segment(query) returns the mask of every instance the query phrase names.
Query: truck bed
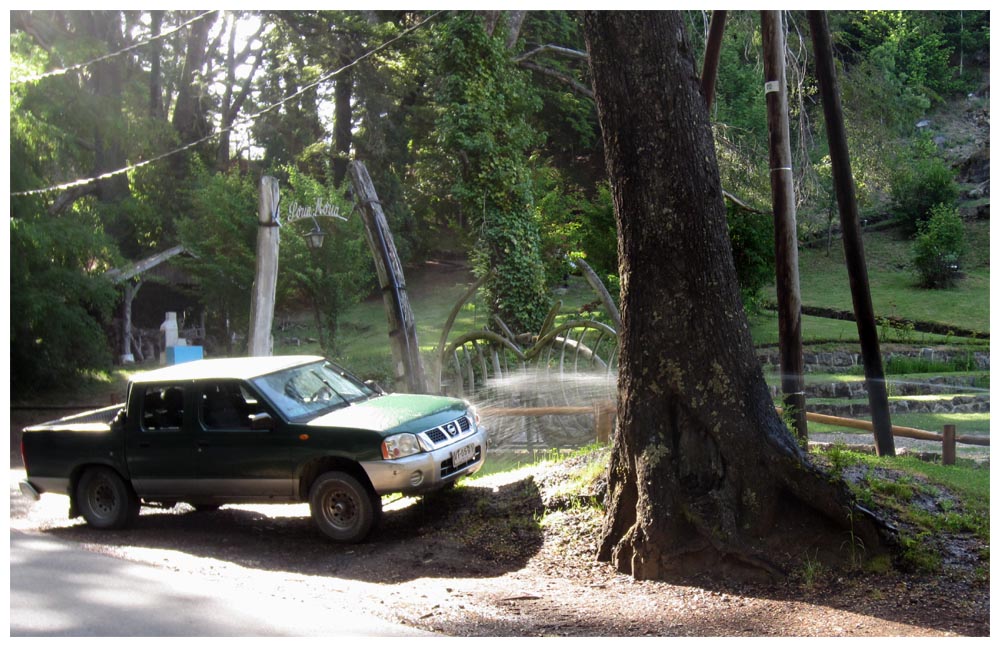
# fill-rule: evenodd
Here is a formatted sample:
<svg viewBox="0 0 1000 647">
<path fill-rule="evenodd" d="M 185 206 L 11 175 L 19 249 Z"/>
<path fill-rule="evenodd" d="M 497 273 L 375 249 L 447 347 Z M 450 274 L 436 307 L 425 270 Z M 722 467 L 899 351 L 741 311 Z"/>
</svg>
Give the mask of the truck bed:
<svg viewBox="0 0 1000 647">
<path fill-rule="evenodd" d="M 30 426 L 24 431 L 40 431 L 59 430 L 82 431 L 106 431 L 111 423 L 125 405 L 122 403 L 99 409 L 89 411 Z"/>
</svg>

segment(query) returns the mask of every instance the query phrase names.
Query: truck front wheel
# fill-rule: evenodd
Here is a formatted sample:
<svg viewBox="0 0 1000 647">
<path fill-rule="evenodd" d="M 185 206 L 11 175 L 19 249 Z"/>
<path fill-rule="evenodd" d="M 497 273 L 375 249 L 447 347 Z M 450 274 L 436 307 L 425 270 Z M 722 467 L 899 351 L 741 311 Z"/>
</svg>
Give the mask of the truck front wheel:
<svg viewBox="0 0 1000 647">
<path fill-rule="evenodd" d="M 139 515 L 140 504 L 134 492 L 118 473 L 108 467 L 94 467 L 86 470 L 79 480 L 75 492 L 76 506 L 88 524 L 98 529 L 119 529 L 127 527 L 133 523 Z"/>
<path fill-rule="evenodd" d="M 371 496 L 368 490 L 355 478 L 346 473 L 334 471 L 321 474 L 310 488 L 310 507 L 312 516 L 317 526 L 322 533 L 335 541 L 345 543 L 356 543 L 364 540 L 372 528 L 377 516 L 376 506 L 380 507 L 380 499 Z"/>
</svg>

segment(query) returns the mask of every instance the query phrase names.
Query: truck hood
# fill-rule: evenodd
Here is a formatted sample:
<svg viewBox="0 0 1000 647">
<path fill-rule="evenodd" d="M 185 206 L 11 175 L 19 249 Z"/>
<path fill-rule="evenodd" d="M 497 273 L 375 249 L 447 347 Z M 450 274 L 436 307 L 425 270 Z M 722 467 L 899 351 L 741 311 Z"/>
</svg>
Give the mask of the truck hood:
<svg viewBox="0 0 1000 647">
<path fill-rule="evenodd" d="M 449 397 L 405 394 L 392 394 L 374 398 L 342 408 L 316 418 L 306 423 L 311 427 L 348 428 L 384 433 L 417 433 L 448 422 L 466 414 L 469 407 L 465 401 Z"/>
</svg>

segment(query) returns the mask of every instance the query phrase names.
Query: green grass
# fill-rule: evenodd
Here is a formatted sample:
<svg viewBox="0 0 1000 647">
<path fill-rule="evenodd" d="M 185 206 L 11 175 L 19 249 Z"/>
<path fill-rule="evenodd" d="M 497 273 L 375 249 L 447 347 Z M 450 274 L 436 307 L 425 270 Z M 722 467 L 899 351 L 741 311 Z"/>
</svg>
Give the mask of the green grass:
<svg viewBox="0 0 1000 647">
<path fill-rule="evenodd" d="M 375 379 L 387 385 L 391 384 L 392 366 L 385 311 L 382 298 L 367 299 L 344 312 L 339 321 L 340 329 L 333 359 L 341 363 L 364 379 Z M 451 311 L 468 290 L 473 280 L 468 273 L 451 271 L 437 275 L 424 271 L 416 274 L 419 278 L 411 282 L 408 296 L 417 326 L 417 335 L 426 371 L 432 367 L 442 331 Z M 580 317 L 580 307 L 599 298 L 583 278 L 570 276 L 567 290 L 551 294 L 551 305 L 562 302 L 557 322 Z M 489 313 L 478 293 L 459 311 L 451 330 L 452 339 L 464 333 L 482 329 L 487 325 Z M 275 353 L 322 354 L 318 342 L 291 345 L 285 342 L 287 335 L 275 334 Z M 293 335 L 301 339 L 318 337 L 312 318 L 302 318 Z"/>
<path fill-rule="evenodd" d="M 957 435 L 989 435 L 990 429 L 990 415 L 988 411 L 978 413 L 919 413 L 891 414 L 892 425 L 915 428 L 936 433 L 942 433 L 944 425 L 948 424 L 955 425 Z M 871 440 L 872 432 L 841 427 L 814 422 L 808 422 L 809 434 L 820 433 L 857 434 Z"/>
<path fill-rule="evenodd" d="M 951 533 L 972 534 L 984 543 L 982 550 L 967 557 L 982 560 L 981 572 L 988 570 L 989 512 L 989 467 L 970 460 L 959 460 L 956 465 L 947 466 L 922 460 L 912 456 L 882 457 L 851 451 L 836 446 L 817 454 L 837 473 L 852 465 L 864 465 L 868 470 L 863 477 L 851 486 L 862 505 L 893 511 L 900 521 L 900 539 L 903 549 L 903 562 L 913 569 L 928 573 L 939 573 L 942 565 L 941 552 Z"/>
<path fill-rule="evenodd" d="M 909 265 L 910 241 L 899 237 L 895 229 L 864 234 L 873 302 L 878 316 L 922 320 L 985 331 L 989 331 L 989 222 L 967 222 L 967 237 L 971 251 L 964 265 L 968 277 L 952 290 L 926 290 L 915 287 L 915 276 Z M 382 298 L 372 297 L 342 313 L 334 358 L 362 377 L 390 384 L 393 371 Z M 474 280 L 469 272 L 425 269 L 418 271 L 407 269 L 408 294 L 415 316 L 419 343 L 427 369 L 434 365 L 441 332 L 451 310 Z M 849 283 L 843 259 L 842 245 L 835 245 L 829 258 L 823 249 L 803 249 L 800 253 L 800 285 L 804 304 L 849 311 L 853 309 Z M 814 350 L 857 349 L 858 337 L 856 323 L 806 315 L 802 317 L 802 341 Z M 882 323 L 880 330 L 881 341 L 931 346 L 967 344 L 970 349 L 988 349 L 988 342 L 893 328 Z M 551 303 L 562 302 L 559 320 L 579 317 L 580 307 L 599 299 L 582 277 L 570 277 L 568 288 L 551 294 Z M 483 328 L 488 322 L 488 311 L 478 296 L 461 310 L 452 329 L 452 336 Z M 765 311 L 751 317 L 751 335 L 757 345 L 776 345 L 778 341 L 777 313 Z M 276 336 L 276 353 L 321 353 L 317 342 L 293 346 L 285 343 L 280 334 Z M 311 317 L 305 318 L 294 336 L 301 338 L 317 337 Z M 851 379 L 844 375 L 822 379 Z M 765 296 L 773 299 L 773 286 Z"/>
<path fill-rule="evenodd" d="M 901 237 L 896 229 L 865 233 L 864 242 L 872 301 L 877 317 L 898 317 L 911 320 L 935 322 L 989 333 L 989 223 L 985 221 L 966 222 L 966 237 L 970 251 L 962 267 L 967 275 L 955 288 L 946 290 L 927 290 L 916 287 L 916 275 L 910 264 L 911 240 Z M 801 296 L 804 305 L 853 311 L 852 298 L 842 245 L 834 245 L 828 257 L 825 249 L 801 249 L 799 259 Z M 809 323 L 803 316 L 803 338 L 839 339 L 840 325 Z M 842 322 L 854 329 L 844 340 L 856 339 L 856 328 L 853 322 Z M 769 299 L 775 299 L 773 286 L 764 295 Z M 918 336 L 916 343 L 930 343 L 921 341 L 920 333 L 913 333 Z M 756 343 L 768 343 L 756 335 Z"/>
</svg>

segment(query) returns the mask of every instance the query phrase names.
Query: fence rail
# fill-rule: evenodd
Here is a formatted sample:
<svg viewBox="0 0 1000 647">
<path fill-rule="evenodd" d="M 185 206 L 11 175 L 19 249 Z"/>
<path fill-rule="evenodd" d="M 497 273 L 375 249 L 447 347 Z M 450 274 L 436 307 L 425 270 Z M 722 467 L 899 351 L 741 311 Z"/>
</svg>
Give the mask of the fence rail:
<svg viewBox="0 0 1000 647">
<path fill-rule="evenodd" d="M 505 417 L 540 417 L 552 415 L 579 415 L 594 414 L 596 442 L 609 442 L 612 433 L 616 411 L 615 403 L 611 401 L 602 401 L 589 406 L 516 407 L 512 408 L 491 407 L 483 409 L 482 414 L 486 416 Z M 894 436 L 938 442 L 942 442 L 942 463 L 947 465 L 954 464 L 956 454 L 955 447 L 957 443 L 981 446 L 991 446 L 989 437 L 969 435 L 956 435 L 955 425 L 945 425 L 943 433 L 937 433 L 909 427 L 893 425 L 891 429 Z M 808 421 L 842 427 L 873 431 L 873 424 L 868 421 L 808 412 L 805 417 Z M 781 407 L 776 407 L 778 414 L 782 412 Z"/>
</svg>

